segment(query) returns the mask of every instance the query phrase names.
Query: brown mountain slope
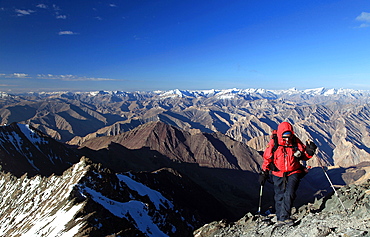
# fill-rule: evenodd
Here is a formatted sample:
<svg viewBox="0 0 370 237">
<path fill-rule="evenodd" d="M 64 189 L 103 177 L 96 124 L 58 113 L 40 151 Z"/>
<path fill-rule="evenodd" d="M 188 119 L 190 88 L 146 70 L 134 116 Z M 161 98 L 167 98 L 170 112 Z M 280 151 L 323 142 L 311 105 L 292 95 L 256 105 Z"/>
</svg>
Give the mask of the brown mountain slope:
<svg viewBox="0 0 370 237">
<path fill-rule="evenodd" d="M 210 134 L 204 133 L 191 134 L 169 125 L 162 122 L 151 122 L 140 126 L 130 131 L 119 135 L 108 137 L 101 137 L 92 139 L 81 144 L 80 148 L 87 147 L 94 150 L 99 150 L 107 147 L 112 143 L 117 143 L 131 150 L 135 150 L 147 147 L 158 152 L 172 160 L 177 162 L 196 163 L 203 167 L 216 168 L 222 168 L 238 170 L 247 170 L 257 172 L 258 164 L 262 163 L 259 155 L 256 151 L 241 143 L 219 133 Z"/>
<path fill-rule="evenodd" d="M 237 216 L 243 215 L 246 209 L 253 209 L 258 195 L 258 189 L 257 174 L 259 165 L 262 161 L 258 152 L 239 142 L 219 133 L 210 134 L 204 133 L 191 134 L 169 125 L 161 122 L 150 122 L 125 133 L 116 136 L 95 138 L 85 142 L 79 148 L 80 152 L 116 171 L 140 170 L 152 171 L 164 167 L 170 167 L 186 175 L 222 202 Z"/>
</svg>

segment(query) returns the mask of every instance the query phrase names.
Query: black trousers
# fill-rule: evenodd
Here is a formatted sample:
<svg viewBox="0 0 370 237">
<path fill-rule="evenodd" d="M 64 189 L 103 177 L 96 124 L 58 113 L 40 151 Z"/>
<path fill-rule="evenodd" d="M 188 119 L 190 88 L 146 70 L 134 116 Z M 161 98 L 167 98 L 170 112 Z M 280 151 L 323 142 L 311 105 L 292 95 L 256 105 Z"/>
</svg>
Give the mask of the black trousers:
<svg viewBox="0 0 370 237">
<path fill-rule="evenodd" d="M 298 173 L 297 174 L 293 174 L 284 178 L 285 177 L 279 177 L 272 175 L 272 179 L 274 184 L 274 193 L 275 205 L 277 220 L 279 221 L 283 221 L 290 218 L 292 205 L 296 197 L 296 192 L 298 188 L 302 174 Z"/>
</svg>

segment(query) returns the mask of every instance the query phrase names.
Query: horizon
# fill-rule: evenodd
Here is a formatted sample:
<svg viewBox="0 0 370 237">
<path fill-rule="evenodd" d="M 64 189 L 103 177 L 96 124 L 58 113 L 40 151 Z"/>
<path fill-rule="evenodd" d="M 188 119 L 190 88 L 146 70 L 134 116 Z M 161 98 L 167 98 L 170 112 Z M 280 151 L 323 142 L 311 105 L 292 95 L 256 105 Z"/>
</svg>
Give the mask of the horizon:
<svg viewBox="0 0 370 237">
<path fill-rule="evenodd" d="M 184 90 L 209 90 L 213 88 L 264 88 L 274 90 L 282 90 L 295 87 L 301 90 L 309 88 L 350 88 L 356 90 L 370 90 L 369 44 L 370 28 L 370 4 L 365 0 L 328 0 L 298 4 L 294 1 L 275 2 L 271 0 L 230 2 L 225 0 L 176 2 L 161 0 L 155 2 L 147 0 L 131 1 L 114 0 L 110 2 L 70 0 L 60 2 L 43 0 L 31 2 L 5 0 L 0 3 L 0 29 L 0 92 L 17 93 L 50 91 L 129 91 Z"/>
<path fill-rule="evenodd" d="M 64 90 L 42 91 L 31 91 L 15 92 L 13 93 L 0 90 L 0 94 L 4 93 L 10 95 L 20 95 L 32 93 L 66 93 L 91 93 L 110 92 L 117 93 L 115 92 L 132 93 L 159 93 L 157 94 L 172 92 L 175 94 L 177 91 L 182 92 L 215 92 L 240 91 L 244 92 L 247 91 L 250 93 L 254 92 L 259 93 L 262 91 L 276 93 L 284 93 L 291 92 L 304 93 L 317 94 L 318 92 L 326 94 L 335 93 L 351 92 L 370 93 L 370 90 L 363 89 L 341 88 L 328 88 L 322 87 L 314 88 L 298 89 L 294 87 L 293 88 L 283 89 L 277 89 L 255 88 L 240 88 L 210 89 L 179 89 L 157 90 L 138 90 L 134 91 L 112 90 Z"/>
</svg>

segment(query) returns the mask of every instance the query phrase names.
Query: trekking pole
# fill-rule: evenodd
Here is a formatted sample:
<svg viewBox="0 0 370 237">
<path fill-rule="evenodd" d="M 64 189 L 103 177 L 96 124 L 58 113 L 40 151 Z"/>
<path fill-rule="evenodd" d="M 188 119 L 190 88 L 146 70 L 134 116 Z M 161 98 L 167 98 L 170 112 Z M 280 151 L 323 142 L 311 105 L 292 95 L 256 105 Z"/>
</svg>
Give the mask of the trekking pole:
<svg viewBox="0 0 370 237">
<path fill-rule="evenodd" d="M 316 156 L 319 162 L 319 164 L 321 167 L 325 175 L 331 186 L 334 191 L 335 195 L 338 199 L 345 212 L 348 213 L 343 203 L 339 197 L 339 196 L 332 182 L 329 177 L 329 176 L 326 171 L 323 165 L 322 164 L 321 159 L 317 156 Z"/>
<path fill-rule="evenodd" d="M 261 214 L 261 206 L 262 202 L 263 186 L 265 185 L 261 184 L 260 188 L 259 201 L 257 215 L 256 227 L 255 231 L 257 235 L 258 233 L 258 229 L 260 224 Z"/>
<path fill-rule="evenodd" d="M 259 204 L 257 213 L 260 217 L 261 209 L 262 201 L 263 187 L 264 185 L 261 184 L 260 189 L 259 200 Z"/>
</svg>

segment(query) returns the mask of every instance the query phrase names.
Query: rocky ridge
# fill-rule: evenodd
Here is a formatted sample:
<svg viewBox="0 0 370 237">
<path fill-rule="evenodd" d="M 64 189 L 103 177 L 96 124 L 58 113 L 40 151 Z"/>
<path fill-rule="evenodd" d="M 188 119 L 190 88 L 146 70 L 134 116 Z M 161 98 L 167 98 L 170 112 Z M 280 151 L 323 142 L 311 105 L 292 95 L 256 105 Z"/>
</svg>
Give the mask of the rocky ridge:
<svg viewBox="0 0 370 237">
<path fill-rule="evenodd" d="M 293 211 L 293 217 L 295 220 L 294 226 L 285 226 L 275 227 L 276 218 L 273 213 L 267 216 L 255 216 L 249 213 L 238 221 L 230 223 L 224 220 L 210 223 L 200 228 L 194 232 L 194 237 L 220 237 L 224 236 L 243 237 L 257 237 L 268 236 L 272 237 L 321 236 L 370 236 L 370 179 L 360 184 L 355 184 L 343 187 L 337 190 L 338 196 L 333 194 L 303 206 L 298 209 Z M 345 208 L 340 204 L 339 197 Z"/>
</svg>

